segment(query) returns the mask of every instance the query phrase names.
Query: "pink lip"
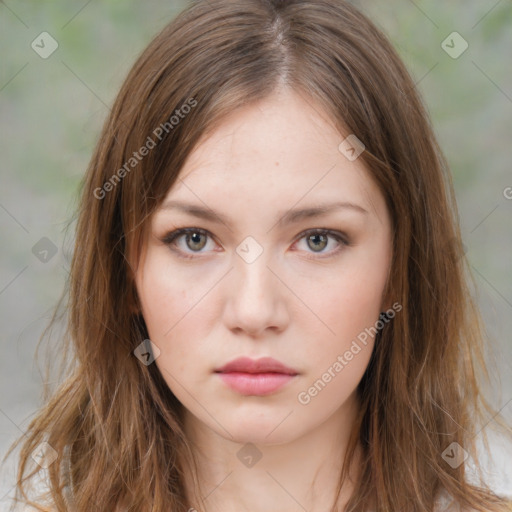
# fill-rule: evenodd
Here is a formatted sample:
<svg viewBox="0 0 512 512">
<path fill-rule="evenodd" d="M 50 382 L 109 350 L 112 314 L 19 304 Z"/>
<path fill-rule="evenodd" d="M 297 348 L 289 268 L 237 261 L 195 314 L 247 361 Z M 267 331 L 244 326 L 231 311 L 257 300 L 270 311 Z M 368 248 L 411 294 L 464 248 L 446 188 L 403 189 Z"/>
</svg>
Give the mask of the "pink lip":
<svg viewBox="0 0 512 512">
<path fill-rule="evenodd" d="M 262 396 L 270 394 L 282 387 L 299 373 L 293 369 L 286 366 L 275 359 L 266 357 L 256 360 L 245 357 L 241 357 L 232 361 L 215 371 L 228 386 L 243 395 L 253 395 Z"/>
</svg>

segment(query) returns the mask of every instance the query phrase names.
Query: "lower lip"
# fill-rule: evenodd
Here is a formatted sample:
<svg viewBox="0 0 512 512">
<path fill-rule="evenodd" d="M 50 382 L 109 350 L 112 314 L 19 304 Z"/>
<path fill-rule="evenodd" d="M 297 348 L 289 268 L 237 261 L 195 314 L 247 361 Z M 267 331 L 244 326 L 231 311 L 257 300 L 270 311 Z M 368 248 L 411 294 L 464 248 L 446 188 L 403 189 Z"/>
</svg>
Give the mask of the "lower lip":
<svg viewBox="0 0 512 512">
<path fill-rule="evenodd" d="M 229 387 L 243 395 L 251 395 L 262 396 L 270 394 L 276 391 L 282 387 L 295 377 L 293 375 L 278 373 L 260 373 L 254 374 L 239 372 L 218 373 L 220 377 Z"/>
</svg>

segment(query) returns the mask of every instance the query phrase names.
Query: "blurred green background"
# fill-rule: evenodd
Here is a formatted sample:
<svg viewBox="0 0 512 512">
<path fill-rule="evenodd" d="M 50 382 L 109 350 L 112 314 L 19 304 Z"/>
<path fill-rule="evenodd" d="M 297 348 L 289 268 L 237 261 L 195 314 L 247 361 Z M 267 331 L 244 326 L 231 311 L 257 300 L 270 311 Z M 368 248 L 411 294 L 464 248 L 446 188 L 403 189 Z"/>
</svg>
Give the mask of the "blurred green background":
<svg viewBox="0 0 512 512">
<path fill-rule="evenodd" d="M 64 286 L 72 242 L 64 230 L 74 212 L 79 181 L 83 176 L 103 122 L 124 77 L 137 56 L 159 30 L 186 4 L 182 1 L 86 0 L 63 1 L 8 0 L 0 3 L 0 34 L 1 50 L 0 79 L 1 167 L 0 222 L 2 233 L 0 283 L 1 339 L 2 357 L 0 413 L 0 453 L 22 431 L 39 403 L 42 376 L 33 360 L 35 345 Z M 389 36 L 411 72 L 431 114 L 433 126 L 451 166 L 459 205 L 466 255 L 472 267 L 478 287 L 476 293 L 489 332 L 496 344 L 498 367 L 491 373 L 503 381 L 492 389 L 496 404 L 506 413 L 512 413 L 512 278 L 511 265 L 512 233 L 512 164 L 512 0 L 427 1 L 391 0 L 386 2 L 371 0 L 354 2 Z M 30 45 L 43 32 L 47 32 L 59 43 L 56 51 L 43 60 Z M 442 49 L 442 42 L 455 30 L 470 46 L 456 59 Z M 46 262 L 38 260 L 31 249 L 45 236 L 57 247 L 57 253 Z"/>
</svg>

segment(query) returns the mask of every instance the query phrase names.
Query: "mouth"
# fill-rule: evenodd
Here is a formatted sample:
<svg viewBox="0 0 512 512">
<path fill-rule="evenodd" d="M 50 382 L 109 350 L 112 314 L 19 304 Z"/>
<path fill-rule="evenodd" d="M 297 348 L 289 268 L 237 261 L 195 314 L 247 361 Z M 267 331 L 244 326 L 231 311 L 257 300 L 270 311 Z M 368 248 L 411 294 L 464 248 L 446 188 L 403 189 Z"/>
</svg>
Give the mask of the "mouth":
<svg viewBox="0 0 512 512">
<path fill-rule="evenodd" d="M 263 358 L 256 360 L 244 357 L 233 360 L 215 371 L 226 385 L 233 390 L 245 396 L 265 396 L 274 393 L 298 375 L 297 371 L 272 358 Z"/>
</svg>

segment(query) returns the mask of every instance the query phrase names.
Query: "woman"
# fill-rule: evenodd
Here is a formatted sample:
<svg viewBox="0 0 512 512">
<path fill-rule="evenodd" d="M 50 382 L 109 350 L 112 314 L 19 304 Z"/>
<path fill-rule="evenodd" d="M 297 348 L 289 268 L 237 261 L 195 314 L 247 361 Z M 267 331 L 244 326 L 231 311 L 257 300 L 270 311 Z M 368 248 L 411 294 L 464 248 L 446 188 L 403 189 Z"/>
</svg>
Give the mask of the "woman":
<svg viewBox="0 0 512 512">
<path fill-rule="evenodd" d="M 31 456 L 43 448 L 40 467 L 46 467 L 51 482 L 47 502 L 39 501 L 38 510 L 228 511 L 233 510 L 433 511 L 444 510 L 511 511 L 511 503 L 467 479 L 464 462 L 470 454 L 476 460 L 475 441 L 485 414 L 495 414 L 483 396 L 475 376 L 484 365 L 478 312 L 469 297 L 451 178 L 414 84 L 389 42 L 368 19 L 349 4 L 338 0 L 202 0 L 194 2 L 158 35 L 138 59 L 120 90 L 84 179 L 70 280 L 68 343 L 77 359 L 66 380 L 30 425 L 20 454 L 19 491 Z"/>
</svg>

